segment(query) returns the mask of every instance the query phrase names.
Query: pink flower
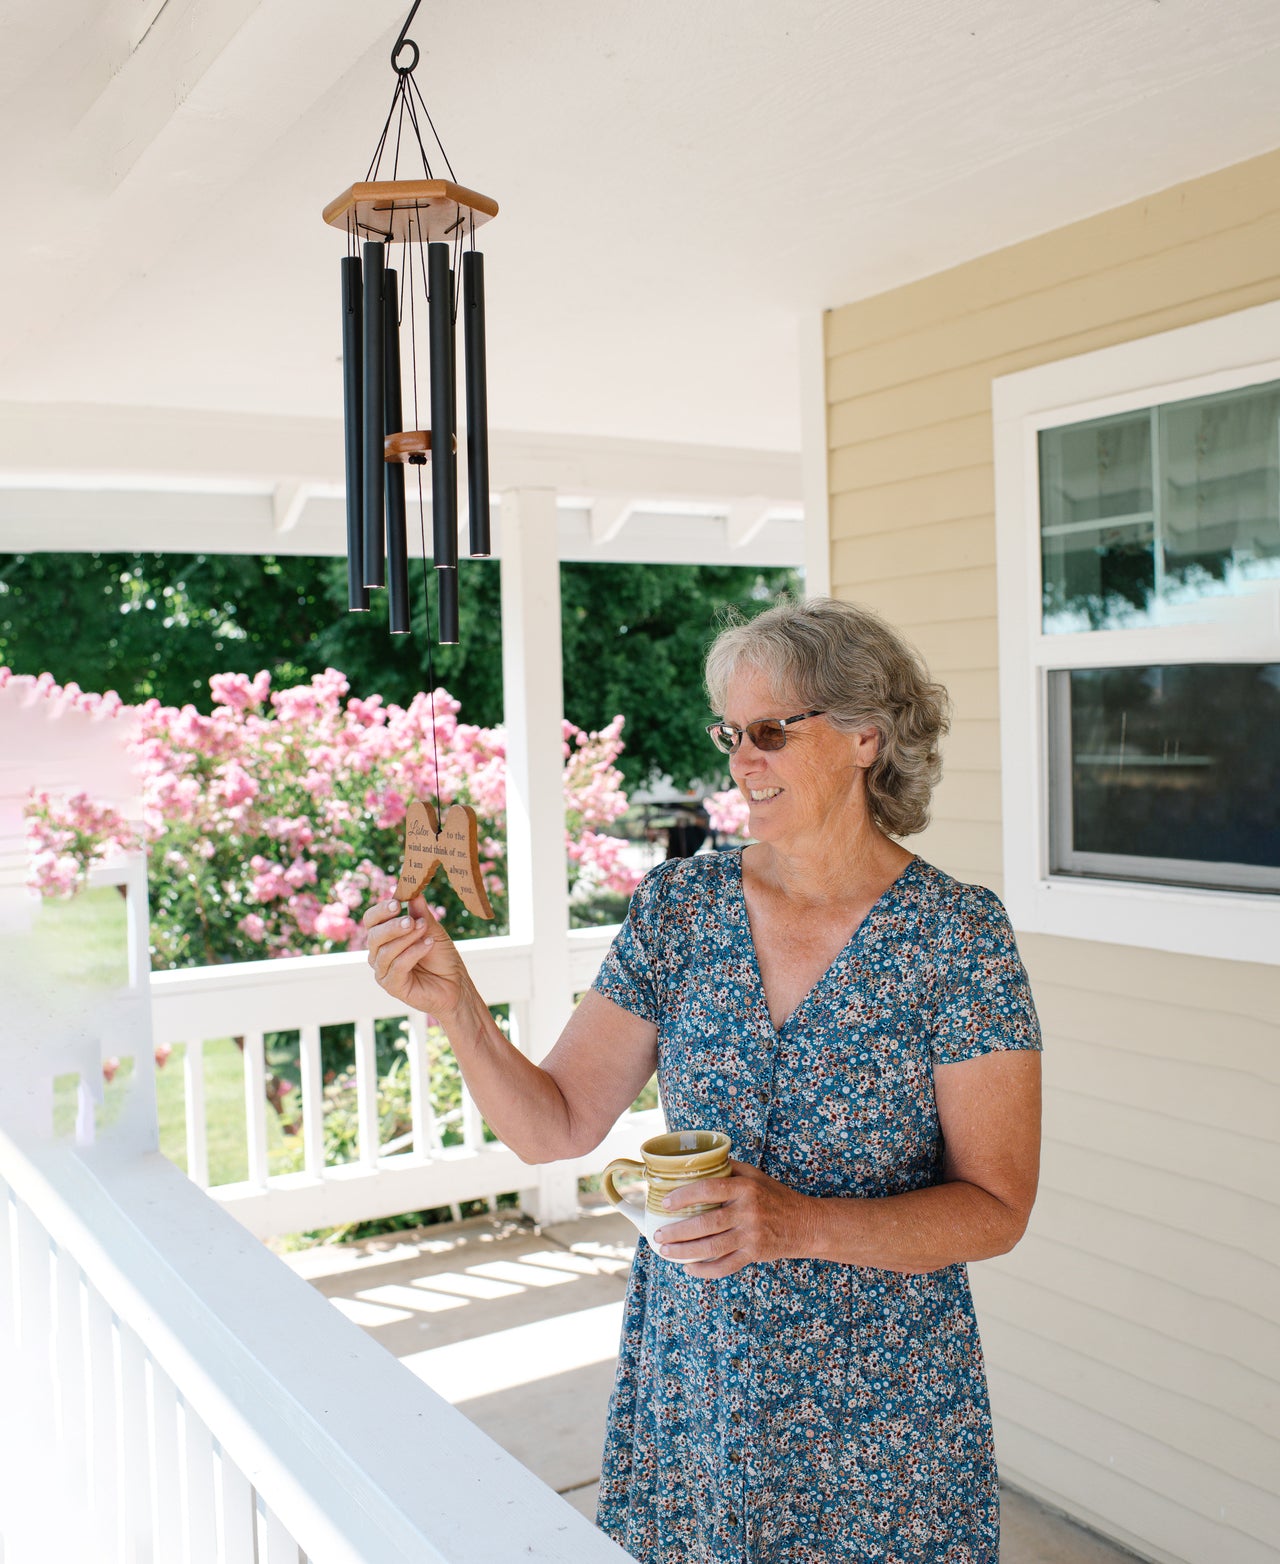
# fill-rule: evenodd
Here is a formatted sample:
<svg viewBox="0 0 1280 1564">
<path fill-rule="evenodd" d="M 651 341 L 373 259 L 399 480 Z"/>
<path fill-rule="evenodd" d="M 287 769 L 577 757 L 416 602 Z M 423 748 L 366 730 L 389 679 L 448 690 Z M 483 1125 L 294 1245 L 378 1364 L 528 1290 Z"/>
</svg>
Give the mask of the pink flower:
<svg viewBox="0 0 1280 1564">
<path fill-rule="evenodd" d="M 156 1043 L 154 1050 L 154 1056 L 156 1067 L 163 1067 L 166 1063 L 172 1052 L 172 1045 L 166 1042 Z"/>
<path fill-rule="evenodd" d="M 270 690 L 271 675 L 265 670 L 258 673 L 251 682 L 245 674 L 233 673 L 214 675 L 209 681 L 210 689 L 216 706 L 221 706 L 236 712 L 255 710 L 261 707 Z"/>
<path fill-rule="evenodd" d="M 256 944 L 260 944 L 264 942 L 266 935 L 266 924 L 259 914 L 248 914 L 239 920 L 237 928 Z"/>
<path fill-rule="evenodd" d="M 317 932 L 318 921 L 322 906 L 317 897 L 308 893 L 303 893 L 289 897 L 287 904 L 288 910 L 294 919 L 300 934 L 309 937 Z"/>
<path fill-rule="evenodd" d="M 739 790 L 733 789 L 711 795 L 704 801 L 712 830 L 720 834 L 747 837 L 748 831 L 749 805 Z"/>
<path fill-rule="evenodd" d="M 257 797 L 259 792 L 259 786 L 238 762 L 232 762 L 226 769 L 218 783 L 218 793 L 226 804 L 234 806 L 251 801 Z"/>
<path fill-rule="evenodd" d="M 335 902 L 323 907 L 316 917 L 314 927 L 317 934 L 324 938 L 337 942 L 344 942 L 355 932 L 356 926 L 347 909 L 342 903 Z"/>
</svg>

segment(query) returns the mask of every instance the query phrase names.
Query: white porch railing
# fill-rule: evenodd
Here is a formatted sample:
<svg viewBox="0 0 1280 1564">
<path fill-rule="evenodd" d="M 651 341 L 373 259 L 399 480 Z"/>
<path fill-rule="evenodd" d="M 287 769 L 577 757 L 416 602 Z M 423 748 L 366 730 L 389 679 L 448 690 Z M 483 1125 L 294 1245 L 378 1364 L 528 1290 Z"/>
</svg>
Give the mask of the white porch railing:
<svg viewBox="0 0 1280 1564">
<path fill-rule="evenodd" d="M 514 1558 L 572 1564 L 621 1564 L 626 1555 L 283 1265 L 171 1164 L 155 1152 L 28 1143 L 0 1130 L 0 1555 L 5 1564 L 375 1564 L 496 1564 Z"/>
<path fill-rule="evenodd" d="M 617 1154 L 634 1153 L 641 1139 L 661 1126 L 657 1111 L 625 1114 L 603 1145 L 579 1161 L 532 1168 L 503 1145 L 485 1140 L 480 1114 L 463 1086 L 460 1145 L 446 1146 L 432 1107 L 432 1080 L 425 1019 L 407 1012 L 377 987 L 363 955 L 343 954 L 156 973 L 151 978 L 154 1042 L 185 1045 L 185 1105 L 188 1172 L 258 1237 L 330 1226 L 520 1192 L 522 1206 L 543 1220 L 563 1219 L 577 1212 L 577 1177 L 600 1170 Z M 210 1187 L 203 1052 L 206 1041 L 231 1035 L 244 1038 L 244 1124 L 247 1141 L 248 1179 Z M 298 1030 L 304 1170 L 269 1173 L 264 1033 Z M 326 1166 L 319 1029 L 338 1022 L 354 1022 L 358 1137 L 356 1161 Z M 509 1004 L 514 1041 L 526 1048 L 535 983 L 533 947 L 506 937 L 467 941 L 464 957 L 487 1004 Z M 386 1018 L 406 1019 L 413 1143 L 388 1155 L 380 1144 L 374 1022 Z M 574 992 L 588 987 L 615 930 L 593 928 L 568 934 L 570 982 Z"/>
</svg>

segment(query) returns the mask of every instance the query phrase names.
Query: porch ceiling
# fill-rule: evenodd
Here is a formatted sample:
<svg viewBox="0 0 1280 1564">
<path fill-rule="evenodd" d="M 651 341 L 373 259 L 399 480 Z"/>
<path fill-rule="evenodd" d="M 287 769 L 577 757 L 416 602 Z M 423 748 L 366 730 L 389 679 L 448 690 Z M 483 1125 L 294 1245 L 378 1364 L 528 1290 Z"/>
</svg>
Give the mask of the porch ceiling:
<svg viewBox="0 0 1280 1564">
<path fill-rule="evenodd" d="M 1274 0 L 961 0 L 649 0 L 427 1 L 413 29 L 425 52 L 419 77 L 461 179 L 499 198 L 502 215 L 483 235 L 489 259 L 491 420 L 515 440 L 618 439 L 785 454 L 799 449 L 796 320 L 1271 148 L 1280 140 L 1274 109 L 1280 30 Z M 0 484 L 27 486 L 59 433 L 83 484 L 91 476 L 75 447 L 105 406 L 131 428 L 125 447 L 144 445 L 158 408 L 264 415 L 266 433 L 313 420 L 326 452 L 339 453 L 338 236 L 321 224 L 320 207 L 363 170 L 394 85 L 387 57 L 408 0 L 16 0 L 0 25 L 0 166 L 11 219 L 0 259 L 0 404 L 38 404 L 39 440 L 0 439 Z M 275 525 L 288 516 L 292 466 L 283 451 L 269 488 Z M 735 485 L 779 505 L 799 499 L 799 466 L 788 486 Z M 604 483 L 593 492 L 600 536 L 615 526 Z M 185 458 L 194 478 L 219 465 L 207 447 Z M 332 458 L 298 476 L 332 482 Z M 174 463 L 155 440 L 146 472 Z M 97 470 L 120 477 L 122 458 L 107 451 Z"/>
</svg>

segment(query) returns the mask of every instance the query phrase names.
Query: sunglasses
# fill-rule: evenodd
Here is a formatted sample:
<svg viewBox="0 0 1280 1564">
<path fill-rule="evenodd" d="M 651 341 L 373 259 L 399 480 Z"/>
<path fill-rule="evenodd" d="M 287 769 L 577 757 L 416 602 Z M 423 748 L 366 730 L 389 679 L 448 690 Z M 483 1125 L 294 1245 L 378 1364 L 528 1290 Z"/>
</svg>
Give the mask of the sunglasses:
<svg viewBox="0 0 1280 1564">
<path fill-rule="evenodd" d="M 731 755 L 738 750 L 744 736 L 748 737 L 756 749 L 766 752 L 775 752 L 784 748 L 787 742 L 787 728 L 808 718 L 826 714 L 820 710 L 812 710 L 794 716 L 776 719 L 760 719 L 740 728 L 728 722 L 720 721 L 707 726 L 706 731 L 719 750 Z"/>
</svg>

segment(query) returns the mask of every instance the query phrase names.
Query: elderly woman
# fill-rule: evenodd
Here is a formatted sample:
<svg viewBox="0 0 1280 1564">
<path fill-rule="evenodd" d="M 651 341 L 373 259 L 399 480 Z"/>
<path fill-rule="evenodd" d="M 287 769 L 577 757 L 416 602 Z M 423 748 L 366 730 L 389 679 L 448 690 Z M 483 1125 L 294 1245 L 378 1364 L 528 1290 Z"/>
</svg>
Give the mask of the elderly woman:
<svg viewBox="0 0 1280 1564">
<path fill-rule="evenodd" d="M 868 611 L 821 599 L 777 607 L 719 634 L 707 661 L 713 737 L 749 805 L 749 847 L 665 862 L 645 878 L 595 983 L 541 1067 L 520 1056 L 496 1028 L 449 940 L 421 906 L 371 909 L 370 959 L 385 989 L 441 1019 L 479 1106 L 500 1137 L 530 1162 L 577 1156 L 596 1146 L 656 1068 L 669 1127 L 725 1130 L 736 1152 L 728 1181 L 691 1185 L 670 1197 L 657 1255 L 641 1241 L 631 1276 L 602 1474 L 598 1523 L 643 1564 L 853 1564 L 998 1564 L 999 1506 L 984 1369 L 964 1262 L 1007 1252 L 1023 1233 L 1035 1194 L 1039 1141 L 1039 1030 L 1007 915 L 991 891 L 959 883 L 899 844 L 926 825 L 948 700 L 897 634 Z M 711 1199 L 723 1204 L 682 1220 L 680 1207 Z"/>
</svg>

